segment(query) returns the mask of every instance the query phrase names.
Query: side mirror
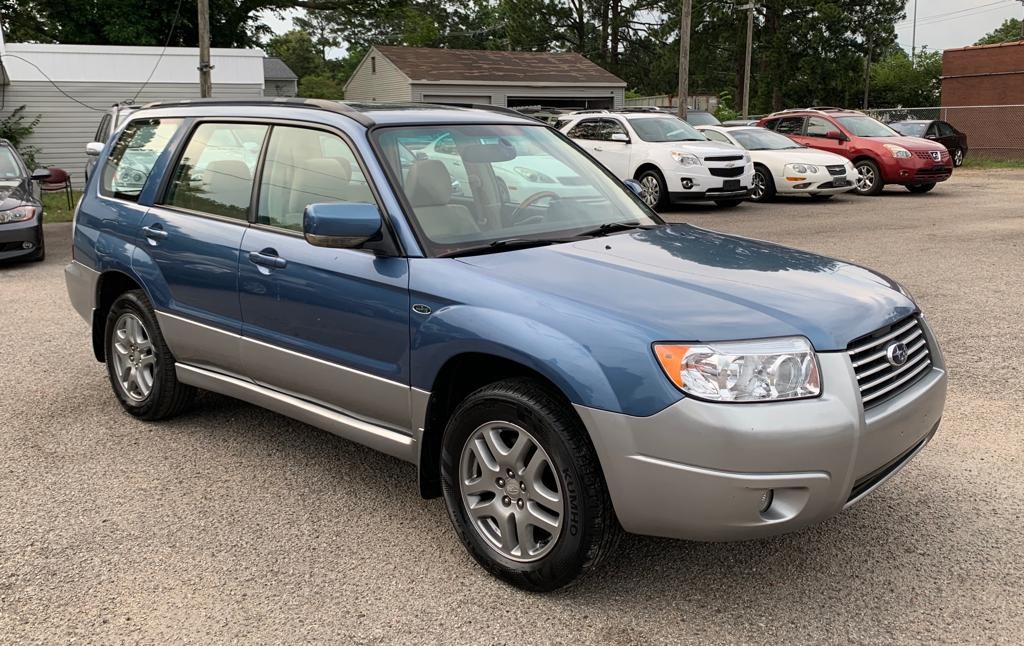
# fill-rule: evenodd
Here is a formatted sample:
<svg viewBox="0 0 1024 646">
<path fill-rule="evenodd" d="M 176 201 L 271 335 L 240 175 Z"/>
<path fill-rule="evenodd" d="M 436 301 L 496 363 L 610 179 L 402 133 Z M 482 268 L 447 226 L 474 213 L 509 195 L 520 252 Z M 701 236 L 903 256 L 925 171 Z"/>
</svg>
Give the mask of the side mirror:
<svg viewBox="0 0 1024 646">
<path fill-rule="evenodd" d="M 624 133 L 613 133 L 610 137 L 610 141 L 629 143 L 629 137 Z"/>
<path fill-rule="evenodd" d="M 32 172 L 31 177 L 32 181 L 45 181 L 49 178 L 51 174 L 49 170 L 44 168 L 38 168 Z"/>
<path fill-rule="evenodd" d="M 843 142 L 847 140 L 846 136 L 837 130 L 831 130 L 826 132 L 825 138 Z"/>
<path fill-rule="evenodd" d="M 375 204 L 351 202 L 353 203 L 334 203 L 310 204 L 305 209 L 303 219 L 303 233 L 306 240 L 313 246 L 335 248 L 355 248 L 381 237 L 382 229 L 382 217 Z"/>
<path fill-rule="evenodd" d="M 629 189 L 638 197 L 642 197 L 643 190 L 641 184 L 637 180 L 633 179 L 627 179 L 622 182 Z"/>
<path fill-rule="evenodd" d="M 89 156 L 99 156 L 104 148 L 104 143 L 100 142 L 91 142 L 86 145 L 86 154 Z"/>
</svg>

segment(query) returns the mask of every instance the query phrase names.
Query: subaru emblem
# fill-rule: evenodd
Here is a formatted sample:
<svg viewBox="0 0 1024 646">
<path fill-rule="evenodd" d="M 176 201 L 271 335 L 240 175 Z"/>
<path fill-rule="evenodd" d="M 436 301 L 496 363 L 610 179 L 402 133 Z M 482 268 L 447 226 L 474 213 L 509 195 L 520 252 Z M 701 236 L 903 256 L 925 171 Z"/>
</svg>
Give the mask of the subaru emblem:
<svg viewBox="0 0 1024 646">
<path fill-rule="evenodd" d="M 909 351 L 905 342 L 898 342 L 890 345 L 886 351 L 886 357 L 889 363 L 894 367 L 898 367 L 907 363 Z"/>
</svg>

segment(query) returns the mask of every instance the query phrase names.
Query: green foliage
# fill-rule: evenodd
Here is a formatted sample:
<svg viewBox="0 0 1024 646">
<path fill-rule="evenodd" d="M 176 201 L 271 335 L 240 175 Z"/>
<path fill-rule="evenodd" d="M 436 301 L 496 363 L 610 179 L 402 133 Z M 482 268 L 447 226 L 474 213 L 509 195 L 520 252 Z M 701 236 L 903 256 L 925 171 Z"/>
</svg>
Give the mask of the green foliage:
<svg viewBox="0 0 1024 646">
<path fill-rule="evenodd" d="M 278 57 L 299 77 L 318 74 L 324 70 L 325 60 L 320 50 L 314 42 L 310 34 L 300 29 L 294 29 L 281 35 L 271 38 L 265 47 L 266 52 L 271 56 Z"/>
<path fill-rule="evenodd" d="M 337 100 L 343 98 L 343 84 L 331 76 L 324 74 L 314 74 L 300 78 L 298 84 L 298 96 L 306 98 L 332 99 Z"/>
<path fill-rule="evenodd" d="M 713 115 L 719 120 L 723 122 L 738 119 L 742 116 L 740 112 L 732 107 L 733 96 L 729 91 L 724 91 L 719 94 L 719 104 Z"/>
<path fill-rule="evenodd" d="M 996 29 L 977 41 L 974 45 L 985 45 L 1024 40 L 1024 31 L 1022 31 L 1022 23 L 1021 19 L 1011 18 L 1006 20 Z"/>
<path fill-rule="evenodd" d="M 39 115 L 29 120 L 25 114 L 26 106 L 22 105 L 16 108 L 7 116 L 0 120 L 0 138 L 8 140 L 18 151 L 31 171 L 39 166 L 35 156 L 39 152 L 39 148 L 27 144 L 25 140 L 31 135 L 41 118 Z"/>
<path fill-rule="evenodd" d="M 918 53 L 914 62 L 904 50 L 898 49 L 892 52 L 871 67 L 871 106 L 876 107 L 926 107 L 938 105 L 941 86 L 942 62 L 941 52 L 933 52 L 923 47 Z"/>
</svg>

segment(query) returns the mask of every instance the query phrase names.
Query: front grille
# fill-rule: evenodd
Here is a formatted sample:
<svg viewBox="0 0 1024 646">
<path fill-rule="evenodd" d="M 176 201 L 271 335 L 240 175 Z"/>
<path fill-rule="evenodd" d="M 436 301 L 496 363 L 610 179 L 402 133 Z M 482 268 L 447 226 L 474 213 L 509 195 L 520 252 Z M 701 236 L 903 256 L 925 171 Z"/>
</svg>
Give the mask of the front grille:
<svg viewBox="0 0 1024 646">
<path fill-rule="evenodd" d="M 848 497 L 847 503 L 853 500 L 864 494 L 901 467 L 928 441 L 931 436 L 929 435 L 889 462 L 870 473 L 858 479 L 855 483 Z"/>
<path fill-rule="evenodd" d="M 930 151 L 914 151 L 915 156 L 922 159 L 933 161 L 940 161 L 935 159 L 932 155 Z M 949 155 L 947 151 L 940 151 L 939 160 L 949 160 Z"/>
<path fill-rule="evenodd" d="M 845 176 L 847 171 L 845 165 L 830 165 L 825 167 L 831 175 L 836 176 Z"/>
<path fill-rule="evenodd" d="M 743 155 L 731 155 L 727 156 L 712 156 L 704 157 L 705 161 L 714 162 L 740 161 L 743 159 Z"/>
<path fill-rule="evenodd" d="M 733 178 L 741 176 L 744 171 L 744 167 L 738 167 L 734 168 L 708 168 L 711 175 L 716 177 Z"/>
<path fill-rule="evenodd" d="M 938 181 L 943 181 L 947 179 L 951 176 L 951 172 L 948 168 L 942 167 L 936 167 L 938 168 L 922 169 L 917 171 L 914 176 L 915 179 L 920 179 L 929 181 L 933 180 Z"/>
<path fill-rule="evenodd" d="M 854 367 L 864 407 L 870 408 L 896 396 L 908 388 L 925 375 L 932 364 L 929 347 L 920 321 L 914 316 L 885 327 L 850 343 L 847 350 Z M 907 345 L 907 360 L 902 365 L 894 366 L 889 360 L 887 354 L 889 347 L 900 341 Z"/>
</svg>

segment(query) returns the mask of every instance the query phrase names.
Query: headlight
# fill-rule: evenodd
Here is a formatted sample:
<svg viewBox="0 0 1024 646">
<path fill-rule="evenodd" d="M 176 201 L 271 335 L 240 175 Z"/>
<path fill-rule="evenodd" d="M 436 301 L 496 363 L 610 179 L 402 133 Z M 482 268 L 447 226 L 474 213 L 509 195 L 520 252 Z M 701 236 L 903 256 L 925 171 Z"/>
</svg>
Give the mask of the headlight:
<svg viewBox="0 0 1024 646">
<path fill-rule="evenodd" d="M 683 391 L 700 399 L 723 402 L 750 402 L 789 400 L 819 396 L 821 390 L 818 363 L 809 342 L 804 337 L 788 337 L 765 340 L 714 343 L 697 345 L 677 344 L 658 344 L 654 346 L 656 357 L 669 378 Z"/>
<path fill-rule="evenodd" d="M 702 164 L 699 158 L 695 155 L 679 151 L 671 151 L 671 155 L 674 160 L 685 167 L 701 166 Z"/>
<path fill-rule="evenodd" d="M 910 151 L 898 145 L 892 144 L 884 144 L 885 148 L 890 151 L 890 152 L 894 158 L 905 159 L 912 157 Z"/>
<path fill-rule="evenodd" d="M 819 169 L 816 165 L 806 164 L 790 164 L 790 166 L 796 174 L 814 174 L 818 173 Z"/>
<path fill-rule="evenodd" d="M 0 224 L 4 224 L 27 221 L 32 219 L 38 211 L 37 207 L 27 205 L 23 205 L 9 210 L 0 212 Z"/>
<path fill-rule="evenodd" d="M 514 171 L 523 178 L 533 183 L 556 184 L 556 180 L 545 174 L 523 167 L 515 167 Z"/>
</svg>

